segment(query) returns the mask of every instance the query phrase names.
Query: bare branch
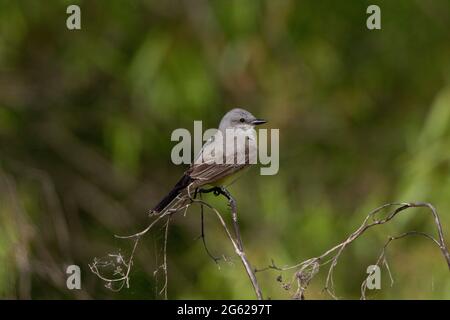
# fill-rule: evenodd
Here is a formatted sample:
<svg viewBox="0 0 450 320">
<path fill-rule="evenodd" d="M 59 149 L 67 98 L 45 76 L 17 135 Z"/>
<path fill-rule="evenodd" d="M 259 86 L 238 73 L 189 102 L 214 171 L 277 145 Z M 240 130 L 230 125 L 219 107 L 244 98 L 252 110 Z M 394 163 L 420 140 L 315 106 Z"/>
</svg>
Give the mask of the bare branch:
<svg viewBox="0 0 450 320">
<path fill-rule="evenodd" d="M 167 247 L 168 237 L 169 227 L 171 216 L 169 215 L 167 219 L 166 225 L 165 228 L 164 247 L 163 262 L 163 264 L 162 268 L 164 272 L 164 285 L 160 293 L 164 292 L 164 296 L 167 301 L 168 296 L 167 295 L 168 278 L 167 251 Z"/>
<path fill-rule="evenodd" d="M 225 231 L 235 250 L 235 252 L 240 258 L 249 277 L 258 300 L 263 300 L 262 292 L 257 281 L 255 273 L 250 264 L 243 249 L 241 248 L 242 240 L 240 240 L 240 234 L 236 235 L 237 239 L 234 239 L 224 220 L 222 216 L 217 209 L 205 202 L 201 200 L 194 200 L 193 201 L 204 205 L 210 209 L 214 212 L 221 223 Z"/>
<path fill-rule="evenodd" d="M 91 271 L 101 279 L 107 282 L 107 287 L 116 291 L 121 290 L 124 286 L 129 287 L 129 275 L 136 247 L 140 238 L 146 234 L 161 220 L 165 217 L 167 217 L 164 245 L 164 261 L 161 267 L 164 271 L 165 277 L 165 282 L 160 294 L 163 292 L 167 300 L 167 285 L 168 281 L 167 264 L 167 242 L 170 219 L 172 215 L 184 210 L 184 216 L 192 203 L 199 203 L 201 207 L 206 206 L 214 212 L 221 223 L 237 254 L 241 260 L 250 279 L 256 295 L 258 299 L 262 300 L 262 293 L 251 265 L 243 249 L 242 240 L 240 234 L 237 218 L 237 208 L 235 200 L 231 196 L 229 192 L 221 188 L 221 193 L 228 199 L 230 207 L 232 211 L 232 217 L 235 234 L 234 238 L 222 216 L 217 209 L 202 200 L 198 200 L 191 197 L 190 187 L 188 187 L 187 195 L 177 197 L 173 204 L 158 215 L 146 228 L 141 231 L 131 235 L 122 236 L 116 235 L 116 238 L 125 239 L 134 239 L 135 241 L 133 250 L 127 264 L 122 258 L 121 262 L 126 268 L 126 273 L 116 272 L 113 275 L 120 275 L 117 278 L 107 277 L 101 274 L 99 267 L 104 268 L 112 266 L 111 262 L 105 262 L 101 260 L 95 259 L 93 263 L 89 265 Z M 112 283 L 117 283 L 121 284 L 117 290 L 112 287 Z"/>
<path fill-rule="evenodd" d="M 389 266 L 386 259 L 386 254 L 387 248 L 391 242 L 413 235 L 422 236 L 429 239 L 435 243 L 439 248 L 440 246 L 438 241 L 427 233 L 414 231 L 410 231 L 402 234 L 398 236 L 393 237 L 389 237 L 387 241 L 383 247 L 380 255 L 379 256 L 375 265 L 379 267 L 382 265 L 385 265 L 391 280 L 391 286 L 393 286 L 394 281 L 391 274 Z M 375 271 L 374 269 L 366 278 L 361 285 L 361 300 L 365 300 L 366 296 L 367 282 L 370 276 L 372 276 Z"/>
<path fill-rule="evenodd" d="M 290 289 L 293 283 L 297 283 L 297 289 L 293 297 L 303 299 L 304 293 L 313 277 L 317 274 L 320 268 L 325 265 L 331 263 L 326 278 L 324 290 L 334 299 L 338 299 L 334 290 L 333 274 L 339 259 L 345 248 L 372 227 L 387 223 L 399 214 L 407 209 L 423 207 L 429 209 L 433 217 L 437 229 L 438 239 L 436 239 L 430 235 L 422 232 L 411 231 L 396 237 L 390 237 L 388 241 L 383 248 L 381 255 L 377 261 L 377 265 L 384 264 L 388 270 L 390 275 L 390 270 L 385 257 L 385 252 L 388 245 L 393 241 L 411 235 L 421 235 L 433 241 L 440 249 L 450 270 L 450 255 L 444 239 L 442 226 L 436 210 L 430 203 L 414 202 L 412 203 L 389 203 L 375 209 L 368 214 L 358 229 L 352 233 L 342 242 L 316 257 L 303 261 L 292 266 L 282 267 L 276 266 L 274 262 L 266 268 L 257 269 L 256 272 L 266 271 L 271 269 L 283 272 L 291 270 L 296 270 L 288 283 L 283 283 L 283 287 Z M 384 218 L 377 220 L 377 214 L 383 210 L 390 207 L 397 207 Z M 365 286 L 366 280 L 361 286 L 362 299 L 365 299 Z M 393 281 L 391 276 L 391 282 Z"/>
</svg>

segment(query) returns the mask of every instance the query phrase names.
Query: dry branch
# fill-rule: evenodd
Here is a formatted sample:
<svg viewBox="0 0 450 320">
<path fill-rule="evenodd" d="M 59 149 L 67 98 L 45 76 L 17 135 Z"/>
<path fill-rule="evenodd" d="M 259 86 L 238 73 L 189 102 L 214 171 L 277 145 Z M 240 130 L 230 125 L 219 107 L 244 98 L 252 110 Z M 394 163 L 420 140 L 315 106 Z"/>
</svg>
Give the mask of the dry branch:
<svg viewBox="0 0 450 320">
<path fill-rule="evenodd" d="M 237 207 L 235 201 L 227 190 L 222 189 L 215 195 L 222 194 L 227 198 L 232 212 L 232 218 L 235 235 L 233 236 L 222 216 L 217 209 L 202 200 L 192 198 L 188 187 L 188 194 L 185 196 L 179 196 L 170 207 L 162 212 L 143 230 L 134 234 L 126 236 L 120 236 L 116 235 L 117 238 L 124 239 L 134 239 L 134 243 L 133 250 L 127 263 L 122 256 L 115 262 L 95 258 L 89 266 L 92 272 L 107 283 L 108 288 L 115 291 L 120 290 L 125 286 L 129 288 L 130 273 L 134 258 L 135 250 L 141 237 L 148 233 L 157 223 L 165 217 L 168 217 L 165 228 L 164 251 L 164 261 L 162 267 L 165 277 L 165 282 L 160 294 L 164 292 L 165 299 L 167 299 L 167 285 L 168 281 L 167 264 L 167 243 L 170 220 L 171 216 L 179 212 L 183 211 L 185 215 L 188 208 L 194 203 L 199 203 L 201 207 L 205 206 L 212 210 L 216 215 L 224 229 L 228 238 L 231 242 L 236 253 L 239 257 L 249 277 L 256 295 L 257 299 L 262 300 L 262 292 L 257 281 L 255 273 L 244 251 L 237 218 Z M 112 277 L 105 276 L 100 269 L 104 269 L 108 267 L 112 267 L 116 269 L 120 269 L 120 272 L 115 271 Z M 115 289 L 112 283 L 119 283 L 119 287 Z M 125 271 L 121 271 L 124 266 Z M 215 192 L 218 190 L 210 189 Z"/>
<path fill-rule="evenodd" d="M 282 267 L 276 266 L 274 262 L 266 268 L 257 269 L 256 272 L 266 271 L 270 269 L 274 270 L 283 271 L 295 270 L 290 282 L 282 284 L 284 288 L 290 289 L 295 282 L 297 285 L 297 289 L 293 297 L 297 299 L 304 299 L 304 294 L 309 284 L 321 267 L 331 263 L 326 278 L 324 290 L 334 299 L 338 299 L 334 291 L 333 274 L 339 259 L 345 248 L 372 227 L 384 224 L 390 221 L 400 213 L 410 208 L 424 207 L 429 209 L 433 217 L 434 223 L 437 229 L 438 239 L 428 234 L 421 232 L 411 231 L 395 237 L 390 237 L 384 246 L 381 254 L 377 261 L 378 266 L 383 262 L 387 265 L 385 261 L 385 252 L 388 246 L 392 241 L 413 235 L 421 235 L 433 241 L 440 249 L 450 270 L 450 255 L 444 239 L 443 230 L 439 217 L 436 210 L 431 204 L 422 202 L 413 202 L 411 203 L 389 203 L 375 209 L 368 214 L 358 229 L 352 233 L 342 242 L 316 257 L 303 261 L 292 266 Z M 376 215 L 381 211 L 389 207 L 398 207 L 388 214 L 385 218 L 377 219 Z M 361 299 L 365 299 L 365 293 L 366 279 L 361 286 Z"/>
<path fill-rule="evenodd" d="M 310 283 L 323 266 L 330 264 L 327 275 L 324 289 L 332 298 L 337 299 L 334 288 L 333 274 L 340 257 L 347 246 L 356 240 L 369 229 L 375 226 L 384 224 L 390 221 L 400 213 L 410 208 L 424 207 L 430 209 L 437 231 L 438 237 L 436 238 L 426 233 L 414 231 L 407 232 L 395 237 L 390 237 L 383 247 L 382 251 L 376 262 L 377 267 L 384 264 L 390 272 L 385 256 L 387 248 L 392 241 L 415 235 L 426 237 L 439 247 L 450 270 L 450 255 L 444 240 L 443 229 L 437 211 L 431 204 L 419 202 L 407 203 L 389 203 L 375 209 L 368 214 L 361 225 L 342 242 L 318 256 L 314 257 L 291 266 L 279 267 L 273 261 L 268 267 L 260 269 L 253 269 L 244 251 L 237 218 L 237 207 L 235 201 L 227 190 L 214 188 L 207 190 L 200 190 L 201 194 L 213 191 L 216 195 L 224 195 L 228 200 L 231 209 L 234 234 L 230 231 L 227 224 L 218 210 L 208 203 L 195 197 L 197 193 L 192 198 L 189 190 L 186 196 L 179 196 L 170 207 L 158 215 L 144 230 L 128 236 L 116 236 L 117 238 L 134 240 L 133 250 L 127 262 L 121 255 L 109 255 L 116 259 L 115 267 L 126 268 L 115 272 L 113 277 L 107 277 L 102 274 L 99 268 L 111 267 L 111 263 L 95 259 L 93 263 L 89 265 L 91 269 L 98 277 L 107 282 L 107 287 L 114 289 L 112 283 L 119 283 L 118 291 L 124 287 L 129 287 L 129 276 L 136 248 L 141 237 L 148 233 L 159 221 L 166 217 L 164 241 L 164 256 L 163 263 L 160 267 L 164 272 L 164 285 L 160 292 L 167 299 L 168 272 L 167 259 L 167 246 L 169 226 L 171 220 L 171 216 L 179 212 L 184 212 L 184 216 L 188 208 L 195 203 L 199 204 L 203 214 L 203 205 L 213 211 L 221 224 L 236 253 L 239 257 L 251 282 L 257 299 L 264 298 L 256 277 L 257 272 L 269 270 L 275 270 L 283 272 L 295 270 L 289 282 L 283 283 L 283 287 L 289 291 L 295 283 L 296 290 L 292 298 L 299 299 L 304 299 L 306 291 Z M 397 207 L 384 218 L 377 218 L 377 214 L 389 207 Z M 365 299 L 367 280 L 371 275 L 370 273 L 361 285 L 361 299 Z M 278 281 L 283 282 L 280 276 Z M 204 236 L 202 228 L 202 236 Z"/>
</svg>

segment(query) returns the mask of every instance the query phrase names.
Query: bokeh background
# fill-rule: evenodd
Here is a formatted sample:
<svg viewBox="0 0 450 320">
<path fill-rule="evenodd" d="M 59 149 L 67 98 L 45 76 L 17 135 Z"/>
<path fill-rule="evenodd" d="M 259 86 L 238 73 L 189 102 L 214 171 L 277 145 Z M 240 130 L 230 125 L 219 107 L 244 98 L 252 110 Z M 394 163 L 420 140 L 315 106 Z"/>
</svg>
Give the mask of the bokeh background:
<svg viewBox="0 0 450 320">
<path fill-rule="evenodd" d="M 270 121 L 266 128 L 280 128 L 280 171 L 275 176 L 260 176 L 256 167 L 230 188 L 238 203 L 243 239 L 251 263 L 258 268 L 270 264 L 271 258 L 281 267 L 318 255 L 336 244 L 357 228 L 371 208 L 393 201 L 430 201 L 439 211 L 448 243 L 450 236 L 450 2 L 446 0 L 422 1 L 259 1 L 217 0 L 125 1 L 34 1 L 0 0 L 0 298 L 127 299 L 161 299 L 162 275 L 160 271 L 163 225 L 159 225 L 138 245 L 129 288 L 114 293 L 87 268 L 95 257 L 104 257 L 111 253 L 131 254 L 131 241 L 115 239 L 114 234 L 132 234 L 148 224 L 147 212 L 172 186 L 187 167 L 170 163 L 171 131 L 178 127 L 193 129 L 193 120 L 204 120 L 204 128 L 215 128 L 224 113 L 234 107 L 243 107 Z M 171 225 L 168 244 L 168 296 L 172 299 L 254 298 L 254 294 L 242 267 L 214 215 L 206 214 L 206 235 L 211 252 L 232 259 L 217 265 L 209 258 L 197 237 L 201 233 L 199 208 L 191 208 L 185 217 L 177 216 Z M 407 238 L 394 243 L 386 256 L 395 282 L 392 288 L 386 269 L 382 269 L 382 289 L 368 294 L 371 299 L 450 299 L 450 273 L 438 249 L 424 238 Z M 430 214 L 424 209 L 412 209 L 391 223 L 374 229 L 350 246 L 341 259 L 334 277 L 337 296 L 358 299 L 367 266 L 375 262 L 387 237 L 411 230 L 436 233 Z M 287 299 L 292 295 L 277 282 L 279 272 L 269 271 L 257 275 L 266 298 Z M 65 266 L 78 263 L 82 270 L 82 290 L 67 290 Z M 66 27 L 66 7 L 70 4 L 81 5 L 82 31 L 69 31 Z M 370 31 L 366 28 L 366 8 L 370 3 L 381 6 L 382 30 Z M 330 299 L 323 291 L 325 268 L 307 290 L 306 299 Z M 225 202 L 212 196 L 205 197 L 229 218 Z"/>
</svg>

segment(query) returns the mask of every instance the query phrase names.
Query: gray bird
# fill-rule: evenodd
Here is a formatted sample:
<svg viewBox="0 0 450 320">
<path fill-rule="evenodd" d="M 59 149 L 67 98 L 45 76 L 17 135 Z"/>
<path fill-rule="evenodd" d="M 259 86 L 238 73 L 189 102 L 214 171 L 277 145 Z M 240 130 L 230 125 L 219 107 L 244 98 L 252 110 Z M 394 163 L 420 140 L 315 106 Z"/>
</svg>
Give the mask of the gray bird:
<svg viewBox="0 0 450 320">
<path fill-rule="evenodd" d="M 223 188 L 229 185 L 239 177 L 250 164 L 248 156 L 250 153 L 256 154 L 257 144 L 252 142 L 256 142 L 256 134 L 254 126 L 266 123 L 265 120 L 255 118 L 251 113 L 243 109 L 235 108 L 225 114 L 220 123 L 217 133 L 210 138 L 204 145 L 192 164 L 173 188 L 150 212 L 156 214 L 163 212 L 179 195 L 193 192 L 198 188 L 205 186 L 210 186 Z M 238 143 L 234 148 L 227 148 L 226 138 L 229 133 L 233 134 L 238 138 L 245 134 L 244 140 L 251 140 L 247 143 L 242 144 Z M 223 161 L 217 161 L 216 153 L 223 155 Z M 245 161 L 236 161 L 236 159 L 245 159 Z"/>
</svg>

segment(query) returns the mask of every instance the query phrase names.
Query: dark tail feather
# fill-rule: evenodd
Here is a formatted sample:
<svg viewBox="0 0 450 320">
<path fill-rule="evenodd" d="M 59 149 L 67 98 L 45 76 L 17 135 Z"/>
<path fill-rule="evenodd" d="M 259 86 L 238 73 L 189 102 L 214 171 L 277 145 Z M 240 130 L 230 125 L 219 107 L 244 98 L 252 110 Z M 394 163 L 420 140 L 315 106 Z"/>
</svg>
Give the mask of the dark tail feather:
<svg viewBox="0 0 450 320">
<path fill-rule="evenodd" d="M 187 175 L 183 175 L 183 176 L 177 183 L 171 191 L 153 208 L 152 212 L 155 213 L 159 213 L 165 209 L 181 192 L 181 191 L 189 185 L 192 181 L 192 179 Z"/>
</svg>

